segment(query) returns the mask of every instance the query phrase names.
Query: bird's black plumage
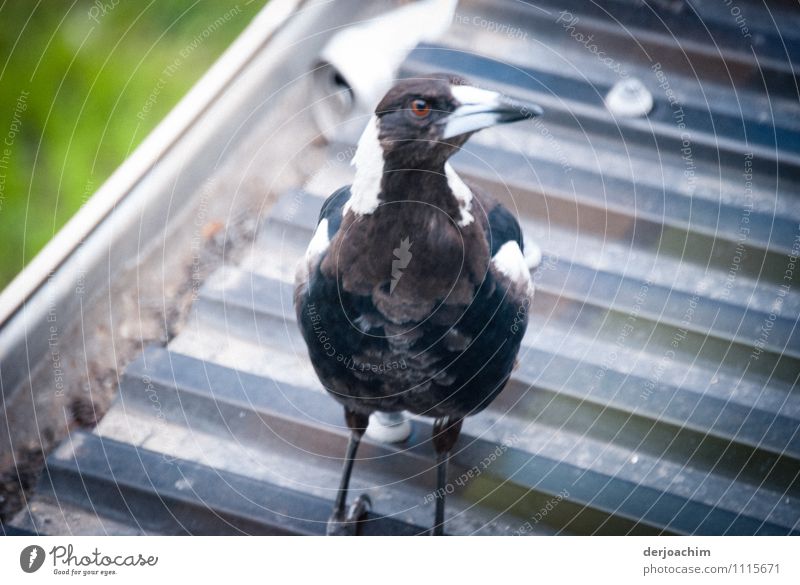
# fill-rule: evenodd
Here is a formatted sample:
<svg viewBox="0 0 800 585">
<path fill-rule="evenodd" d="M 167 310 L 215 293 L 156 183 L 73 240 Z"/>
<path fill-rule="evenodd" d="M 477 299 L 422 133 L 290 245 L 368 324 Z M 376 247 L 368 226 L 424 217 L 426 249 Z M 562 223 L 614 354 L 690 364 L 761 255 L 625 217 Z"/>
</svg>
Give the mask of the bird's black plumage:
<svg viewBox="0 0 800 585">
<path fill-rule="evenodd" d="M 520 227 L 513 215 L 490 195 L 461 181 L 446 161 L 479 128 L 532 116 L 537 107 L 504 101 L 498 94 L 463 85 L 463 80 L 443 76 L 399 82 L 383 99 L 361 140 L 355 157 L 356 179 L 352 186 L 342 187 L 327 199 L 320 214 L 317 230 L 296 278 L 295 309 L 312 363 L 325 388 L 346 408 L 351 428 L 363 432 L 367 415 L 377 411 L 407 411 L 453 422 L 456 437 L 461 419 L 485 408 L 503 388 L 513 368 L 527 322 L 527 310 L 532 289 L 522 254 L 523 243 Z M 444 441 L 442 449 L 449 451 L 450 443 Z"/>
<path fill-rule="evenodd" d="M 362 412 L 406 410 L 426 416 L 471 415 L 485 408 L 503 387 L 512 369 L 527 322 L 528 289 L 511 282 L 486 262 L 477 279 L 465 274 L 455 276 L 469 280 L 470 299 L 451 302 L 448 294 L 453 287 L 442 287 L 441 296 L 424 316 L 408 321 L 397 319 L 395 311 L 387 315 L 381 308 L 386 306 L 386 291 L 390 285 L 392 256 L 384 246 L 380 252 L 386 269 L 384 278 L 371 284 L 377 291 L 372 294 L 353 293 L 341 285 L 341 272 L 358 267 L 334 261 L 329 264 L 334 271 L 323 270 L 322 258 L 313 265 L 308 280 L 299 284 L 296 299 L 296 311 L 312 362 L 324 386 L 346 407 Z M 511 212 L 483 195 L 482 203 L 491 207 L 481 226 L 479 249 L 486 246 L 494 255 L 506 242 L 516 242 L 522 249 L 521 230 Z M 342 209 L 350 193 L 347 187 L 332 194 L 324 206 L 319 220 L 328 219 L 328 238 L 341 237 Z M 385 226 L 385 242 L 400 242 L 405 236 L 403 221 Z M 412 243 L 418 254 L 430 254 L 434 258 L 439 237 L 435 236 L 422 242 L 418 239 Z M 413 294 L 413 279 L 424 275 L 412 274 L 402 276 L 409 279 L 409 291 Z M 396 304 L 402 309 L 406 302 L 414 303 L 414 299 L 399 298 Z"/>
</svg>

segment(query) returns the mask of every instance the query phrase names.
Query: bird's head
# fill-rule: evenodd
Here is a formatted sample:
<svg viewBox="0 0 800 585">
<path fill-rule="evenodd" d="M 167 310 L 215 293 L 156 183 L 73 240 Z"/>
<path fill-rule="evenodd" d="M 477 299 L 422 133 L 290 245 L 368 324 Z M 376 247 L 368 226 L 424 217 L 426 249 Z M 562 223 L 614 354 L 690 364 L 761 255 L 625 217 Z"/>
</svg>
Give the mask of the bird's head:
<svg viewBox="0 0 800 585">
<path fill-rule="evenodd" d="M 389 90 L 377 107 L 375 112 L 379 141 L 385 160 L 403 168 L 438 168 L 476 131 L 492 126 L 531 118 L 542 114 L 542 109 L 538 105 L 510 99 L 497 92 L 471 86 L 462 78 L 444 75 L 438 75 L 425 78 L 415 78 L 402 80 Z"/>
</svg>

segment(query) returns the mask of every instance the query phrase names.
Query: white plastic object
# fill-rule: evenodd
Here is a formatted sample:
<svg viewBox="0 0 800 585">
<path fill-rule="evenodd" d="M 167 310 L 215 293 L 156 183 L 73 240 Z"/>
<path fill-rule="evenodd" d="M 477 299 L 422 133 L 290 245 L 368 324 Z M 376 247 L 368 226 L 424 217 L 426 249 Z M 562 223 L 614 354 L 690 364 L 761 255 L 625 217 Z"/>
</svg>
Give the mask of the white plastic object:
<svg viewBox="0 0 800 585">
<path fill-rule="evenodd" d="M 314 89 L 312 114 L 322 135 L 330 141 L 357 141 L 368 119 L 381 99 L 394 83 L 398 67 L 416 45 L 435 40 L 452 24 L 457 0 L 424 0 L 408 4 L 362 23 L 352 26 L 333 36 L 321 52 L 312 72 Z"/>
<path fill-rule="evenodd" d="M 366 436 L 371 439 L 376 441 L 388 443 L 397 443 L 405 441 L 411 435 L 411 422 L 403 412 L 376 412 L 370 418 L 369 425 L 366 432 Z"/>
<path fill-rule="evenodd" d="M 605 103 L 608 110 L 616 116 L 625 117 L 641 117 L 646 115 L 652 110 L 654 103 L 652 94 L 639 79 L 630 77 L 622 80 L 616 83 L 611 89 L 605 99 Z"/>
</svg>

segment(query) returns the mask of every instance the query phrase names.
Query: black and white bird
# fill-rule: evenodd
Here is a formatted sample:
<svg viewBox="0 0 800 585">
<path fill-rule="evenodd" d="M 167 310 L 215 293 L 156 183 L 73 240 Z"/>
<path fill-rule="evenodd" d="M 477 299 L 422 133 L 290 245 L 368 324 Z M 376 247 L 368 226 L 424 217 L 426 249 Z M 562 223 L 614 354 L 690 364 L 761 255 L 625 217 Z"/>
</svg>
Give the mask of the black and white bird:
<svg viewBox="0 0 800 585">
<path fill-rule="evenodd" d="M 341 482 L 328 528 L 328 534 L 355 534 L 370 502 L 363 494 L 346 510 L 347 489 L 358 447 L 372 413 L 405 411 L 434 418 L 432 443 L 437 454 L 438 488 L 445 487 L 448 456 L 459 434 L 463 418 L 485 409 L 504 387 L 512 371 L 527 323 L 527 310 L 533 290 L 523 251 L 522 231 L 514 216 L 487 193 L 465 183 L 447 161 L 473 133 L 487 127 L 541 115 L 539 106 L 508 99 L 498 93 L 468 85 L 463 79 L 445 75 L 401 80 L 383 98 L 360 138 L 353 161 L 356 170 L 353 184 L 339 189 L 324 202 L 313 237 L 296 273 L 295 310 L 315 370 L 327 391 L 343 405 L 350 435 Z M 433 534 L 444 532 L 444 497 L 437 498 Z"/>
</svg>

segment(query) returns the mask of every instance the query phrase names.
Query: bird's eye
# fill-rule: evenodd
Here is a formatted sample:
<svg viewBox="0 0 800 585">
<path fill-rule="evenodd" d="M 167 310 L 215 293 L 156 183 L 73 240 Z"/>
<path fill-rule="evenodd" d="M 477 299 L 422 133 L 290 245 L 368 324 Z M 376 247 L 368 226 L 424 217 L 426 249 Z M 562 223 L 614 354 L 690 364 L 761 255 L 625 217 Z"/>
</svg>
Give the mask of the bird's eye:
<svg viewBox="0 0 800 585">
<path fill-rule="evenodd" d="M 424 118 L 429 114 L 431 110 L 431 106 L 429 102 L 423 99 L 414 99 L 411 103 L 411 110 L 414 115 L 420 118 Z"/>
</svg>

